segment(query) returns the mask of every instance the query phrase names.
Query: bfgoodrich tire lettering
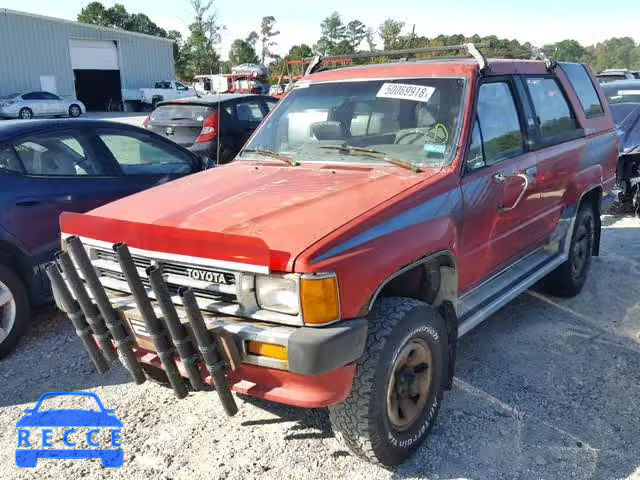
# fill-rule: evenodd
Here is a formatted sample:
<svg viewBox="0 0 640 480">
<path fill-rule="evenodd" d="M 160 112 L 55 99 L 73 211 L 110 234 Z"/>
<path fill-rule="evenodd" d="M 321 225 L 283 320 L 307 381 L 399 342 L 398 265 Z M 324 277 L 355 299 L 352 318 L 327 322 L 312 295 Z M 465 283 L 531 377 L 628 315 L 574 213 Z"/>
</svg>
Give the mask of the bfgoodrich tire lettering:
<svg viewBox="0 0 640 480">
<path fill-rule="evenodd" d="M 447 380 L 447 336 L 444 321 L 432 308 L 420 301 L 406 298 L 383 298 L 377 302 L 369 317 L 369 331 L 365 353 L 358 362 L 352 392 L 345 401 L 329 408 L 331 423 L 338 440 L 355 455 L 368 461 L 390 467 L 402 462 L 416 450 L 432 428 L 442 400 L 442 393 Z M 403 348 L 411 342 L 424 343 L 430 351 L 430 384 L 424 405 L 415 421 L 405 428 L 399 429 L 392 424 L 387 408 L 388 388 L 392 381 L 392 373 Z"/>
</svg>

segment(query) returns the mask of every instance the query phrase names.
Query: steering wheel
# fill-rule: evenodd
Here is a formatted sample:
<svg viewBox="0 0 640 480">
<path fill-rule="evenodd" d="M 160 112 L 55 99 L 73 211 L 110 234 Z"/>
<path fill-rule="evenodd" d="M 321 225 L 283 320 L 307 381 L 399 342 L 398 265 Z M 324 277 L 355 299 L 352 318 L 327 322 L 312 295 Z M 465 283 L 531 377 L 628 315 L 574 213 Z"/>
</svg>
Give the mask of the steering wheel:
<svg viewBox="0 0 640 480">
<path fill-rule="evenodd" d="M 438 123 L 427 132 L 427 136 L 433 143 L 445 145 L 449 139 L 449 133 L 446 127 L 442 124 Z"/>
<path fill-rule="evenodd" d="M 413 131 L 407 132 L 401 135 L 396 139 L 395 144 L 398 144 L 404 139 L 411 136 L 415 136 L 414 140 L 412 141 L 407 143 L 414 144 L 418 139 L 426 134 L 426 132 L 417 130 Z"/>
</svg>

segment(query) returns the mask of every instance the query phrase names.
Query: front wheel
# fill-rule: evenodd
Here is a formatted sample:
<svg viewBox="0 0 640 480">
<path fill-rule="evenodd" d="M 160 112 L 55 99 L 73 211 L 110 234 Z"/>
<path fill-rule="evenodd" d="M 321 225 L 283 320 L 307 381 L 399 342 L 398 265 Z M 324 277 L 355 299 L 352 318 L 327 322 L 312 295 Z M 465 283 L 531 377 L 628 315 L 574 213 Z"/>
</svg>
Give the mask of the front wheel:
<svg viewBox="0 0 640 480">
<path fill-rule="evenodd" d="M 23 284 L 17 276 L 5 266 L 0 263 L 0 358 L 9 353 L 17 344 L 20 339 L 26 332 L 30 324 L 30 306 L 27 292 Z"/>
<path fill-rule="evenodd" d="M 577 214 L 571 239 L 568 258 L 565 262 L 547 276 L 543 281 L 544 289 L 550 294 L 561 297 L 572 297 L 580 293 L 586 281 L 591 264 L 596 230 L 596 222 L 594 209 L 590 203 L 581 206 Z"/>
<path fill-rule="evenodd" d="M 369 316 L 369 331 L 365 353 L 357 364 L 352 392 L 346 400 L 329 408 L 331 423 L 338 440 L 355 455 L 370 462 L 388 466 L 399 464 L 408 458 L 424 440 L 433 426 L 442 400 L 442 396 L 447 380 L 448 350 L 445 323 L 441 316 L 424 302 L 406 298 L 385 298 L 378 302 Z"/>
<path fill-rule="evenodd" d="M 27 120 L 28 119 L 32 119 L 33 117 L 33 112 L 30 108 L 24 107 L 19 112 L 19 118 Z"/>
</svg>

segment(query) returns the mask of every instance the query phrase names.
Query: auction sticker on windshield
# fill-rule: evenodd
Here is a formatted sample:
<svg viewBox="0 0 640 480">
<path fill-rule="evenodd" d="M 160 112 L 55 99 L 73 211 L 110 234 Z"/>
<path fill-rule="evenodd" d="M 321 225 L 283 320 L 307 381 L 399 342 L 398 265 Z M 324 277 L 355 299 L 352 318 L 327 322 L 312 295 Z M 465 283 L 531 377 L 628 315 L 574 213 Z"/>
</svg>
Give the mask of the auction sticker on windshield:
<svg viewBox="0 0 640 480">
<path fill-rule="evenodd" d="M 376 95 L 379 98 L 385 98 L 402 99 L 423 102 L 428 102 L 435 91 L 435 87 L 408 84 L 390 83 L 384 83 Z"/>
</svg>

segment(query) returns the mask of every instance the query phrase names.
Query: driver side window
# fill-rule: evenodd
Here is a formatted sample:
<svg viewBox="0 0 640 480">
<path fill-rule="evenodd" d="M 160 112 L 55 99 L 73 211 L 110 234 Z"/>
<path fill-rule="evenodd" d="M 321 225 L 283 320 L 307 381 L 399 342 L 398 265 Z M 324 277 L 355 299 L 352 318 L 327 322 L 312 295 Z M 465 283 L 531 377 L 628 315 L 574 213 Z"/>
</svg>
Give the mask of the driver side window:
<svg viewBox="0 0 640 480">
<path fill-rule="evenodd" d="M 524 152 L 524 139 L 516 106 L 511 90 L 507 82 L 493 82 L 480 85 L 477 104 L 477 112 L 472 135 L 472 139 L 467 159 L 467 171 L 473 171 L 483 167 L 493 165 L 512 157 L 520 155 Z"/>
<path fill-rule="evenodd" d="M 82 134 L 67 132 L 56 132 L 45 134 L 37 134 L 23 138 L 14 145 L 14 149 L 27 175 L 40 176 L 105 176 L 110 174 L 109 169 L 92 152 Z"/>
</svg>

